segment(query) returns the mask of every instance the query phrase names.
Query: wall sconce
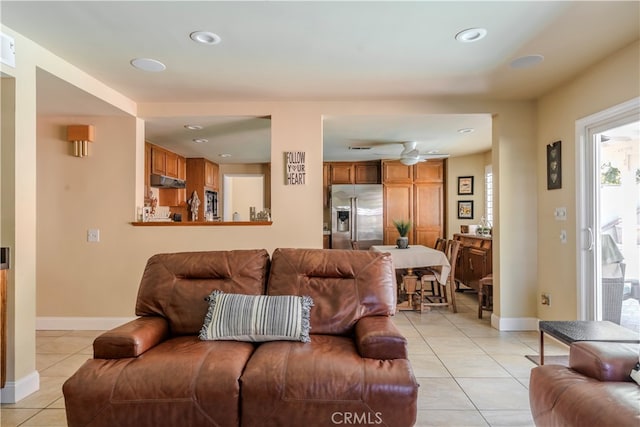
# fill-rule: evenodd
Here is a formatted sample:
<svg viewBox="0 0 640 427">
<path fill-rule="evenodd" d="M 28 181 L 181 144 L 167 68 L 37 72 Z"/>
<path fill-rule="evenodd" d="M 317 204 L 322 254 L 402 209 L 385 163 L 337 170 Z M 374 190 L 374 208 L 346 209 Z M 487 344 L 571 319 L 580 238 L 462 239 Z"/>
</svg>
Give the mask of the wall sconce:
<svg viewBox="0 0 640 427">
<path fill-rule="evenodd" d="M 67 128 L 67 140 L 74 143 L 74 156 L 79 157 L 83 157 L 88 155 L 88 142 L 93 142 L 94 138 L 94 127 L 91 125 L 69 125 Z"/>
</svg>

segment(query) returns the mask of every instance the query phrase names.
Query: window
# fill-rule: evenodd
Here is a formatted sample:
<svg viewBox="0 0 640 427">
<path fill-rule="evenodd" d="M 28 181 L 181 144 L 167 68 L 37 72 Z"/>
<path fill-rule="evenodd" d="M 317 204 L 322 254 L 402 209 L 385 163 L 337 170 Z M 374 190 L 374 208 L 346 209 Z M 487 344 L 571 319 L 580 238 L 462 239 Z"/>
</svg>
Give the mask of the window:
<svg viewBox="0 0 640 427">
<path fill-rule="evenodd" d="M 485 216 L 487 223 L 493 225 L 493 187 L 492 166 L 488 164 L 485 168 Z"/>
</svg>

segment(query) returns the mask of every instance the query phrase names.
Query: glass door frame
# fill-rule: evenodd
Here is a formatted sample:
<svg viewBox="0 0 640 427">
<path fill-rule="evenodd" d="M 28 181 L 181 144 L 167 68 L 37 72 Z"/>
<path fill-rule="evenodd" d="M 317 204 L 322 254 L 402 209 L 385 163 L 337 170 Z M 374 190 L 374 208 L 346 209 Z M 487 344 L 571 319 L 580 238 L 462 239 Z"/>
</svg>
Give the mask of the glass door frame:
<svg viewBox="0 0 640 427">
<path fill-rule="evenodd" d="M 600 202 L 599 180 L 600 174 L 599 141 L 595 141 L 597 134 L 605 131 L 640 119 L 640 96 L 628 101 L 576 121 L 576 201 L 577 271 L 577 303 L 579 320 L 592 320 L 601 319 L 602 315 L 601 298 L 601 286 L 592 286 L 601 282 L 602 274 L 600 262 L 601 257 L 600 240 L 600 214 L 599 210 Z"/>
</svg>

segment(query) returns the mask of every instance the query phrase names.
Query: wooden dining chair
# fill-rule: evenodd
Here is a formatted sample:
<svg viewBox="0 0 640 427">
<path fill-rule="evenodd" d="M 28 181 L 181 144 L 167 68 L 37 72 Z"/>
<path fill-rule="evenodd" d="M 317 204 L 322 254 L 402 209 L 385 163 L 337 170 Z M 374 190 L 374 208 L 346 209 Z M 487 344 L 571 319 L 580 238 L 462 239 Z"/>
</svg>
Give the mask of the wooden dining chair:
<svg viewBox="0 0 640 427">
<path fill-rule="evenodd" d="M 420 297 L 420 311 L 421 313 L 429 309 L 430 307 L 445 306 L 451 307 L 452 311 L 456 314 L 457 308 L 455 298 L 455 269 L 460 247 L 460 242 L 456 240 L 448 240 L 445 253 L 451 266 L 450 273 L 445 284 L 438 282 L 436 277 L 425 277 L 421 281 L 422 287 Z M 434 282 L 439 289 L 440 293 L 429 295 L 424 289 L 423 280 Z"/>
<path fill-rule="evenodd" d="M 439 272 L 439 267 L 427 267 L 418 270 L 418 274 L 420 275 L 421 289 L 428 285 L 430 287 L 430 291 L 432 295 L 440 295 L 440 288 L 436 286 L 435 274 Z M 434 249 L 442 252 L 446 252 L 447 239 L 439 237 L 435 240 Z"/>
</svg>

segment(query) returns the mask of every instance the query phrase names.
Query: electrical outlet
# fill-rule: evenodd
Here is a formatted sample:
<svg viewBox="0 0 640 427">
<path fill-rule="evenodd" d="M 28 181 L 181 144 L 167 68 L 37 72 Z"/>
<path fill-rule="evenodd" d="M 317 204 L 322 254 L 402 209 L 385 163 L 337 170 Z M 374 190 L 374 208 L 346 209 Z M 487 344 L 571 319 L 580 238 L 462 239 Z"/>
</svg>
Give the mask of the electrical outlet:
<svg viewBox="0 0 640 427">
<path fill-rule="evenodd" d="M 90 242 L 99 242 L 100 240 L 100 230 L 98 229 L 91 229 L 87 230 L 87 241 Z"/>
<path fill-rule="evenodd" d="M 541 304 L 544 305 L 549 305 L 550 307 L 550 294 L 548 293 L 542 293 L 541 296 Z"/>
</svg>

